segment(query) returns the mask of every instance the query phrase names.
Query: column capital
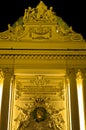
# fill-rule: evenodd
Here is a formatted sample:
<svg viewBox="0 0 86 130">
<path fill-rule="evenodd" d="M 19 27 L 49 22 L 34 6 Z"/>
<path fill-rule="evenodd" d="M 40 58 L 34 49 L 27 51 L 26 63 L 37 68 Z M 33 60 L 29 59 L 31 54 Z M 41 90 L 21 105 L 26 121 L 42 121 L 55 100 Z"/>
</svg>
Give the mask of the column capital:
<svg viewBox="0 0 86 130">
<path fill-rule="evenodd" d="M 0 70 L 0 80 L 4 78 L 3 72 L 4 71 Z"/>
<path fill-rule="evenodd" d="M 83 79 L 83 74 L 81 70 L 82 69 L 78 69 L 76 76 L 77 81 L 79 79 Z"/>
<path fill-rule="evenodd" d="M 82 68 L 81 70 L 83 79 L 86 78 L 86 68 Z"/>
<path fill-rule="evenodd" d="M 76 77 L 77 69 L 73 68 L 69 68 L 71 69 L 67 69 L 66 74 L 67 72 L 67 76 L 70 78 L 72 78 L 76 79 Z"/>
<path fill-rule="evenodd" d="M 13 69 L 11 68 L 3 68 L 3 74 L 5 78 L 7 76 L 10 77 L 13 75 Z"/>
</svg>

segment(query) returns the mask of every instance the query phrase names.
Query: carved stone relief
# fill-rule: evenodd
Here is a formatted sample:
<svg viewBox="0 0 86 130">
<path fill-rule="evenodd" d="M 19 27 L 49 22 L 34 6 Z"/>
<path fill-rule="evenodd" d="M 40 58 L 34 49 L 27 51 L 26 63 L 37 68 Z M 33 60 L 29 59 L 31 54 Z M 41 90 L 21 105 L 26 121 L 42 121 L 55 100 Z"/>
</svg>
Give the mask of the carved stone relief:
<svg viewBox="0 0 86 130">
<path fill-rule="evenodd" d="M 65 23 L 61 17 L 55 15 L 57 14 L 53 11 L 53 7 L 52 6 L 48 8 L 43 2 L 44 1 L 40 1 L 40 3 L 35 7 L 37 8 L 27 7 L 29 8 L 25 9 L 24 16 L 20 17 L 13 25 L 8 24 L 8 30 L 4 32 L 0 33 L 0 40 L 7 40 L 16 41 L 38 40 L 50 40 L 65 41 L 84 41 L 83 37 L 79 34 L 73 31 L 72 27 L 70 25 L 70 27 Z"/>
<path fill-rule="evenodd" d="M 16 78 L 16 85 L 14 89 L 13 96 L 14 94 L 13 103 L 13 107 L 11 115 L 12 121 L 10 126 L 11 126 L 10 130 L 28 130 L 28 129 L 32 130 L 36 129 L 37 130 L 45 130 L 43 129 L 52 130 L 68 130 L 68 124 L 67 120 L 69 115 L 68 116 L 66 112 L 67 110 L 67 98 L 66 100 L 67 89 L 65 86 L 65 77 L 59 77 L 56 75 L 50 76 L 52 75 L 31 75 L 24 78 Z"/>
</svg>

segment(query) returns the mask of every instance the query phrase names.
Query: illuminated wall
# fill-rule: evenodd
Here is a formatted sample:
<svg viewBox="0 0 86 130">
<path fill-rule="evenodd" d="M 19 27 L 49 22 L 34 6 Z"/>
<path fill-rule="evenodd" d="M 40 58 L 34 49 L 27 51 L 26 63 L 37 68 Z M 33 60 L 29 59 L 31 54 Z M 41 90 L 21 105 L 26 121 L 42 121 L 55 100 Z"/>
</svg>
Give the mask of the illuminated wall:
<svg viewBox="0 0 86 130">
<path fill-rule="evenodd" d="M 69 27 L 60 17 L 55 15 L 52 7 L 48 7 L 41 1 L 35 8 L 29 7 L 25 11 L 23 16 L 15 22 L 13 26 L 8 23 L 8 30 L 4 31 L 5 32 L 0 33 L 0 68 L 1 72 L 0 83 L 0 119 L 1 117 L 0 124 L 0 130 L 27 130 L 28 128 L 32 130 L 34 128 L 37 130 L 43 130 L 46 128 L 47 130 L 51 129 L 52 130 L 85 130 L 86 106 L 85 99 L 86 87 L 85 89 L 86 83 L 86 43 L 82 36 L 72 30 L 72 27 Z M 38 110 L 42 114 L 35 115 Z M 35 125 L 32 127 L 28 121 Z M 22 122 L 22 128 L 20 128 L 21 124 Z M 3 73 L 3 78 L 1 77 Z M 20 118 L 22 114 L 22 118 Z"/>
</svg>

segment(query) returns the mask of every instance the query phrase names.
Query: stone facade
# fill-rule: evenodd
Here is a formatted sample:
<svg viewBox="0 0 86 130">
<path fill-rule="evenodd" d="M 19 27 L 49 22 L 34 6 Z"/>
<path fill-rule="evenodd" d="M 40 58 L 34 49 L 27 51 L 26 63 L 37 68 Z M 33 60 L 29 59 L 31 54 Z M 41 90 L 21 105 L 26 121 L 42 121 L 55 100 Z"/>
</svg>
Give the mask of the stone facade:
<svg viewBox="0 0 86 130">
<path fill-rule="evenodd" d="M 86 87 L 85 89 L 86 81 L 86 43 L 82 36 L 72 30 L 72 27 L 69 27 L 58 15 L 57 17 L 54 11 L 53 12 L 53 7 L 48 8 L 41 0 L 36 8 L 28 7 L 28 9 L 25 9 L 24 16 L 20 18 L 12 25 L 8 24 L 8 30 L 4 32 L 0 33 L 0 66 L 1 78 L 3 76 L 2 96 L 0 124 L 1 130 L 25 130 L 29 129 L 33 130 L 34 128 L 38 130 L 38 129 L 67 130 L 86 130 L 81 128 L 80 123 L 81 123 L 80 116 L 78 95 L 77 74 L 80 70 L 82 78 L 83 98 L 82 102 L 84 101 L 83 105 L 84 107 L 84 121 L 86 116 L 86 105 L 85 101 L 86 97 L 85 98 Z M 43 114 L 42 117 L 36 118 L 35 115 L 36 110 L 39 110 Z M 22 111 L 23 118 L 17 119 L 20 111 Z M 31 124 L 35 123 L 33 127 L 31 127 Z M 23 121 L 22 127 L 19 126 Z M 54 109 L 50 112 L 50 111 L 51 109 Z M 27 121 L 32 121 L 30 123 Z M 47 121 L 48 127 L 46 124 Z M 51 106 L 55 106 L 54 108 Z M 16 96 L 18 99 L 17 101 Z M 24 105 L 29 104 L 30 105 Z M 23 117 L 26 116 L 26 118 Z"/>
</svg>

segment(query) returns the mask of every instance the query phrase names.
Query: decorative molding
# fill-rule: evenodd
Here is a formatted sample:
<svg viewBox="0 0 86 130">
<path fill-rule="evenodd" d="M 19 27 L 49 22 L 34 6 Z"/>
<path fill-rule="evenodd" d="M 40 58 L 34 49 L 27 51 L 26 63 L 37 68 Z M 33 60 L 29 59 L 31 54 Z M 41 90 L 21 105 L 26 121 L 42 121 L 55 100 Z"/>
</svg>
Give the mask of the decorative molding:
<svg viewBox="0 0 86 130">
<path fill-rule="evenodd" d="M 10 59 L 15 59 L 13 60 L 17 59 L 21 59 L 22 61 L 22 59 L 27 60 L 27 59 L 32 60 L 40 60 L 38 59 L 43 60 L 68 60 L 66 59 L 71 60 L 86 60 L 86 55 L 82 55 L 84 54 L 80 55 L 81 54 L 76 55 L 73 55 L 67 54 L 68 55 L 64 54 L 60 55 L 62 54 L 0 54 L 0 59 L 5 59 L 3 60 Z"/>
<path fill-rule="evenodd" d="M 83 37 L 79 34 L 73 31 L 72 28 L 73 27 L 70 27 L 65 23 L 61 17 L 55 15 L 57 14 L 53 11 L 53 9 L 52 5 L 49 9 L 43 2 L 44 1 L 40 1 L 40 3 L 35 7 L 37 8 L 27 7 L 29 8 L 25 9 L 24 16 L 20 17 L 13 25 L 8 24 L 8 30 L 4 32 L 0 33 L 0 40 L 18 41 L 33 40 L 31 41 L 38 40 L 53 40 L 65 42 L 68 41 L 84 41 Z"/>
<path fill-rule="evenodd" d="M 44 75 L 36 75 L 34 79 L 30 81 L 31 83 L 39 87 L 43 87 L 44 86 L 48 83 L 49 83 L 49 80 L 46 79 Z"/>
</svg>

